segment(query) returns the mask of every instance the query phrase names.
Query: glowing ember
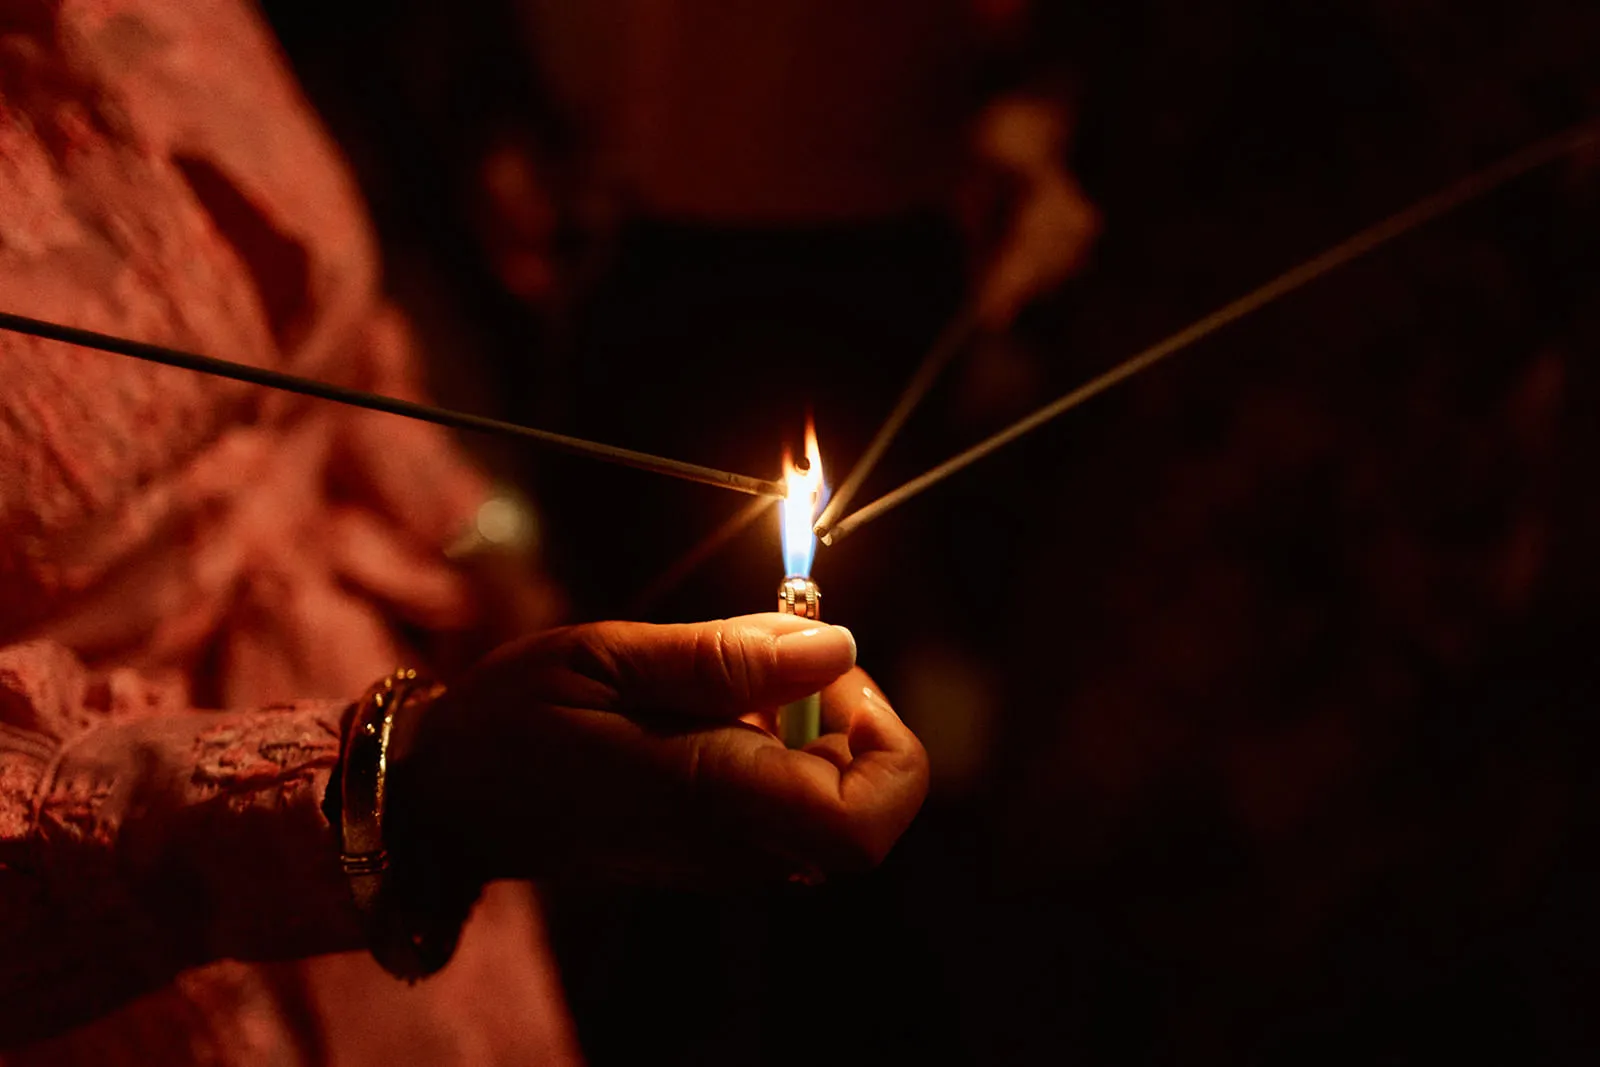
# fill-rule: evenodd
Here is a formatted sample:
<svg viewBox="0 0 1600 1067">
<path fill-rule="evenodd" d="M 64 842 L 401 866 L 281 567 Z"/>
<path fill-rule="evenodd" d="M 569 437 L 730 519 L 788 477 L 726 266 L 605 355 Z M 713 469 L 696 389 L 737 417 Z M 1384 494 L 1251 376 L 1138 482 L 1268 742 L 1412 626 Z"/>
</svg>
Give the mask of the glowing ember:
<svg viewBox="0 0 1600 1067">
<path fill-rule="evenodd" d="M 784 454 L 784 479 L 788 488 L 788 496 L 779 506 L 785 576 L 808 576 L 811 569 L 816 544 L 812 526 L 816 517 L 826 502 L 827 488 L 824 480 L 821 459 L 814 428 L 808 419 L 805 443 L 806 469 L 802 471 L 795 466 L 788 451 Z"/>
</svg>

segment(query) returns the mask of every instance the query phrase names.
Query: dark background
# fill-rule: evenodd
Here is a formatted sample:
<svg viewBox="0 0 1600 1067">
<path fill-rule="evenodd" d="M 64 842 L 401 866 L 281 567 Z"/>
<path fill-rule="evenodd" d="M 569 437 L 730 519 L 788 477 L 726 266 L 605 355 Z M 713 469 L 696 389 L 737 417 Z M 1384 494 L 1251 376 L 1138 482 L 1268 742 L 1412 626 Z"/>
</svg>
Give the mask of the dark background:
<svg viewBox="0 0 1600 1067">
<path fill-rule="evenodd" d="M 922 817 L 880 873 L 823 887 L 738 897 L 551 888 L 554 931 L 581 1037 L 593 1063 L 1043 1062 L 1106 1064 L 1593 1062 L 1600 1049 L 1595 802 L 1597 348 L 1600 330 L 1600 157 L 1554 165 L 1268 309 L 910 503 L 818 559 L 830 619 L 845 623 L 934 758 L 935 790 Z M 934 213 L 796 229 L 634 219 L 595 262 L 577 228 L 558 223 L 557 246 L 576 281 L 555 301 L 514 296 L 486 262 L 471 175 L 488 142 L 511 129 L 534 145 L 559 205 L 575 179 L 562 164 L 578 136 L 552 108 L 500 5 L 406 2 L 264 6 L 313 99 L 354 161 L 384 240 L 391 288 L 419 323 L 441 396 L 484 411 L 752 473 L 768 473 L 809 406 L 836 477 L 848 466 L 964 290 L 964 246 L 952 221 Z M 1072 166 L 1107 223 L 1091 266 L 948 377 L 873 482 L 884 490 L 1322 247 L 1506 152 L 1600 111 L 1600 6 L 1576 0 L 1295 4 L 1162 2 L 1041 6 L 970 87 L 974 98 L 1036 79 L 1073 88 Z M 621 613 L 646 582 L 743 504 L 711 491 L 491 447 L 484 458 L 539 499 L 549 561 L 580 619 Z M 648 613 L 661 620 L 765 610 L 780 569 L 771 531 L 752 531 Z M 1018 367 L 1016 388 L 974 413 L 974 365 Z"/>
</svg>

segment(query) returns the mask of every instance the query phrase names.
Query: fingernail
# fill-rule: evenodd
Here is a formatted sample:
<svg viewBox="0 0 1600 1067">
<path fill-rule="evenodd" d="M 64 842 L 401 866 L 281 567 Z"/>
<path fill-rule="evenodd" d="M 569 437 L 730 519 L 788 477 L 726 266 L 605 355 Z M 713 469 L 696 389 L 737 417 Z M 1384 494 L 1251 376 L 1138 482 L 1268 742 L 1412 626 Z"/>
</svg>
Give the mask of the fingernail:
<svg viewBox="0 0 1600 1067">
<path fill-rule="evenodd" d="M 852 631 L 843 626 L 835 626 L 834 628 L 845 635 L 849 639 L 849 643 L 851 658 L 851 665 L 853 666 L 856 660 L 858 653 L 857 644 Z"/>
<path fill-rule="evenodd" d="M 870 703 L 874 703 L 886 709 L 893 710 L 891 706 L 883 694 L 869 687 L 864 687 L 862 692 L 865 699 Z"/>
<path fill-rule="evenodd" d="M 781 667 L 806 676 L 831 677 L 842 673 L 854 665 L 856 653 L 855 639 L 849 630 L 835 625 L 810 628 L 778 637 L 776 647 Z"/>
</svg>

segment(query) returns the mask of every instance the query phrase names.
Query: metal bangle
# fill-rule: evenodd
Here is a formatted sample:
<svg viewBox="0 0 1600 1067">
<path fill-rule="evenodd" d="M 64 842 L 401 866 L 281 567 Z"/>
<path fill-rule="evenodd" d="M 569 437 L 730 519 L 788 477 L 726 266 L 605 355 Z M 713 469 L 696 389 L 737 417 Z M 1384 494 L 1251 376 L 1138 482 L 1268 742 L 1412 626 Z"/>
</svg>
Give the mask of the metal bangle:
<svg viewBox="0 0 1600 1067">
<path fill-rule="evenodd" d="M 437 915 L 396 890 L 384 828 L 387 799 L 389 743 L 395 719 L 409 702 L 430 702 L 443 691 L 440 685 L 420 677 L 416 670 L 402 669 L 377 682 L 354 706 L 344 743 L 337 779 L 337 806 L 341 848 L 340 861 L 356 906 L 367 923 L 370 950 L 381 965 L 394 976 L 413 981 L 439 971 L 453 954 L 469 906 L 445 909 L 451 914 Z"/>
</svg>

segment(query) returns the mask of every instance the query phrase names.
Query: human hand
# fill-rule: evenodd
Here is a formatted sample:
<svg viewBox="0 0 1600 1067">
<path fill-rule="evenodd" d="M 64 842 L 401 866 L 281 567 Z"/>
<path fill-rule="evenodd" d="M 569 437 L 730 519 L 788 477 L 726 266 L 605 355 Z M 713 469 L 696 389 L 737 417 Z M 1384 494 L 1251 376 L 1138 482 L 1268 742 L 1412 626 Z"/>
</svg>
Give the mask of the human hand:
<svg viewBox="0 0 1600 1067">
<path fill-rule="evenodd" d="M 459 856 L 483 879 L 604 874 L 669 882 L 740 882 L 868 868 L 881 861 L 917 812 L 928 787 L 925 752 L 855 663 L 855 642 L 848 631 L 777 613 L 714 622 L 666 626 L 611 622 L 558 629 L 502 647 L 424 712 L 397 724 L 396 757 L 413 821 L 425 841 L 418 851 Z M 821 690 L 825 734 L 803 751 L 788 751 L 770 730 L 779 705 Z"/>
</svg>

